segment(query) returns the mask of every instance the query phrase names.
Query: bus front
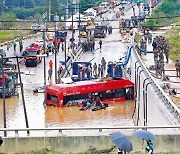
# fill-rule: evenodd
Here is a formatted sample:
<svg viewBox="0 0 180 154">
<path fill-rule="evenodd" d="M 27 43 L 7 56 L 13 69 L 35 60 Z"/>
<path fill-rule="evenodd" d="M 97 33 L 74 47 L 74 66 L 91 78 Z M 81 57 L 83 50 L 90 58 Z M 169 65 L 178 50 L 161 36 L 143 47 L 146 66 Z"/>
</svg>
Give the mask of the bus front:
<svg viewBox="0 0 180 154">
<path fill-rule="evenodd" d="M 45 91 L 46 95 L 46 97 L 44 98 L 46 98 L 45 102 L 47 106 L 49 106 L 62 107 L 63 105 L 63 95 L 61 98 L 61 95 L 58 90 L 59 89 L 54 88 L 56 87 L 52 85 L 52 86 L 47 87 Z"/>
</svg>

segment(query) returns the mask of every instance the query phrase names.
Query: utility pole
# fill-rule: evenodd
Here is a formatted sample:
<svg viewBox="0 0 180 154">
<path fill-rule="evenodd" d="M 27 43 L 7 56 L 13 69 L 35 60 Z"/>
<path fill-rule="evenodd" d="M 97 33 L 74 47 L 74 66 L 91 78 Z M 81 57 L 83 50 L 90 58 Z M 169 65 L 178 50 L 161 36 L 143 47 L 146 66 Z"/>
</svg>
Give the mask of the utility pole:
<svg viewBox="0 0 180 154">
<path fill-rule="evenodd" d="M 3 105 L 3 114 L 4 128 L 6 128 L 6 109 L 5 96 L 5 83 L 4 70 L 2 66 L 2 65 L 1 63 L 1 67 L 2 79 L 2 91 Z M 4 132 L 4 136 L 6 137 L 7 136 L 7 132 L 5 130 Z M 2 60 L 2 64 L 3 62 L 3 55 L 1 55 L 2 59 L 1 57 Z"/>
<path fill-rule="evenodd" d="M 26 107 L 25 103 L 24 94 L 23 85 L 21 77 L 20 69 L 19 65 L 19 61 L 18 57 L 16 57 L 17 65 L 18 72 L 20 84 L 22 99 L 23 106 L 25 118 L 26 128 L 29 128 L 29 125 L 27 115 Z M 28 129 L 27 134 L 30 134 L 29 130 Z"/>
<path fill-rule="evenodd" d="M 55 20 L 54 24 L 55 34 L 55 83 L 57 83 L 57 46 L 56 39 L 57 41 L 56 34 L 56 23 L 59 19 L 57 15 L 57 12 L 54 17 L 54 22 Z"/>
<path fill-rule="evenodd" d="M 43 45 L 44 55 L 46 52 L 46 45 L 45 38 L 46 40 L 45 36 L 46 38 L 45 34 L 46 24 L 47 17 L 46 19 L 47 15 L 47 12 L 45 12 L 42 16 L 42 18 L 44 22 L 45 28 L 43 30 L 43 38 L 42 36 L 43 40 Z M 43 57 L 44 63 L 44 89 L 46 86 L 46 57 L 45 56 Z"/>
<path fill-rule="evenodd" d="M 78 24 L 79 30 L 79 45 L 81 41 L 80 36 L 80 0 L 79 1 L 79 24 L 78 22 L 79 26 Z"/>
<path fill-rule="evenodd" d="M 51 0 L 49 0 L 49 21 L 51 21 Z"/>
<path fill-rule="evenodd" d="M 73 36 L 74 29 L 73 20 L 73 9 L 74 9 L 72 5 L 72 38 Z"/>
</svg>

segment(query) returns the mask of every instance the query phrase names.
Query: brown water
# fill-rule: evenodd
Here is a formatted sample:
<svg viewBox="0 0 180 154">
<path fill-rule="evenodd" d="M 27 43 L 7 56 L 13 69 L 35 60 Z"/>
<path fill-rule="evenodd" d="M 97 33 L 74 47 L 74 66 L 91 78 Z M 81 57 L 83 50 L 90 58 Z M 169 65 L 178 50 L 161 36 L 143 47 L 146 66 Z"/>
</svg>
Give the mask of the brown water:
<svg viewBox="0 0 180 154">
<path fill-rule="evenodd" d="M 34 95 L 30 90 L 26 89 L 25 92 L 26 107 L 27 111 L 29 126 L 31 128 L 39 128 L 62 127 L 116 127 L 126 125 L 133 125 L 132 115 L 134 108 L 134 101 L 127 101 L 115 103 L 111 103 L 105 110 L 91 111 L 92 110 L 83 111 L 79 111 L 78 106 L 66 107 L 62 108 L 47 106 L 49 107 L 43 107 L 43 100 L 44 94 L 38 94 Z M 26 128 L 24 115 L 22 102 L 21 97 L 14 97 L 6 99 L 6 108 L 7 128 Z M 4 128 L 3 127 L 3 110 L 2 100 L 0 100 L 0 127 Z M 47 132 L 32 132 L 31 135 L 40 136 L 46 134 L 55 135 L 55 132 Z M 77 133 L 72 132 L 68 132 L 68 134 L 77 135 Z M 15 132 L 12 132 L 7 135 L 13 136 Z M 25 136 L 25 132 L 19 134 Z M 83 133 L 85 132 L 80 132 Z"/>
<path fill-rule="evenodd" d="M 22 78 L 24 87 L 24 91 L 26 107 L 28 119 L 29 126 L 30 128 L 65 127 L 113 127 L 133 125 L 132 115 L 134 110 L 134 101 L 126 101 L 118 103 L 112 103 L 106 110 L 92 111 L 79 111 L 77 107 L 66 107 L 62 108 L 50 107 L 44 107 L 43 104 L 44 98 L 44 94 L 41 93 L 37 94 L 33 94 L 33 89 L 37 87 L 42 86 L 44 81 L 44 71 L 43 73 L 44 66 L 42 61 L 37 67 L 33 68 L 26 68 L 23 62 L 20 67 L 22 72 L 31 71 L 30 75 L 22 74 Z M 123 55 L 124 48 L 122 43 L 117 41 L 110 41 L 115 39 L 119 40 L 119 33 L 114 33 L 102 41 L 106 42 L 103 45 L 102 51 L 97 50 L 95 54 L 90 53 L 82 55 L 83 60 L 88 61 L 94 57 L 96 58 L 93 61 L 99 62 L 103 55 L 107 61 L 116 60 Z M 19 97 L 14 97 L 6 99 L 6 108 L 7 128 L 26 128 L 26 126 L 21 96 L 20 89 L 19 90 Z M 44 132 L 31 132 L 31 135 L 37 136 L 44 135 L 57 135 L 59 132 L 42 131 Z M 4 128 L 3 121 L 3 106 L 2 99 L 0 99 L 0 128 Z M 64 60 L 64 53 L 60 52 L 57 56 L 57 61 Z M 49 60 L 55 60 L 53 55 L 46 58 L 46 72 L 48 68 L 48 64 Z M 63 131 L 63 133 L 77 135 L 80 133 L 73 131 Z M 115 55 L 113 49 L 115 45 L 118 48 Z M 98 130 L 89 132 L 95 136 Z M 85 134 L 90 133 L 85 131 L 80 131 L 81 134 Z M 13 136 L 14 136 L 14 131 L 7 134 Z M 19 134 L 22 135 L 26 135 L 25 132 Z M 99 46 L 96 41 L 96 47 L 100 47 Z M 53 73 L 53 84 L 54 82 L 54 71 Z M 121 49 L 121 52 L 118 50 Z"/>
</svg>

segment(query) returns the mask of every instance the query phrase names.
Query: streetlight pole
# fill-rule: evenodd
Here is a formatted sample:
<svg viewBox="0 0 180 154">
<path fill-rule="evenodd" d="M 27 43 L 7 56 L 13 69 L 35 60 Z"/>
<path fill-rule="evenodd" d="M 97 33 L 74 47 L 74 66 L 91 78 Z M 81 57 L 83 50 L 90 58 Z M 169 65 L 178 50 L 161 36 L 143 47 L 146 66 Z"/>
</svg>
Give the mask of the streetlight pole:
<svg viewBox="0 0 180 154">
<path fill-rule="evenodd" d="M 66 50 L 67 46 L 66 48 L 66 34 L 64 37 L 65 50 L 65 70 L 67 70 L 67 69 L 66 60 L 67 62 Z"/>
<path fill-rule="evenodd" d="M 44 89 L 46 85 L 46 60 L 45 55 L 43 59 L 44 61 Z M 45 30 L 43 28 L 43 43 L 44 55 L 45 53 L 45 45 L 46 47 L 45 40 Z"/>
<path fill-rule="evenodd" d="M 57 18 L 57 14 L 55 14 L 54 20 L 55 20 L 54 24 L 55 22 L 54 26 L 55 32 L 55 83 L 57 83 L 57 47 L 56 38 L 57 40 L 56 35 L 56 24 Z"/>
<path fill-rule="evenodd" d="M 51 21 L 51 0 L 49 0 L 49 21 Z"/>
<path fill-rule="evenodd" d="M 2 91 L 3 105 L 3 114 L 4 128 L 6 128 L 6 109 L 5 96 L 5 83 L 4 70 L 2 66 L 2 65 L 1 63 L 2 73 L 2 81 L 3 79 L 2 84 Z M 7 136 L 7 132 L 5 130 L 4 132 L 4 136 L 6 137 Z M 3 62 L 3 55 L 1 55 L 2 59 L 2 64 Z"/>
<path fill-rule="evenodd" d="M 73 20 L 73 6 L 72 8 L 72 38 L 73 36 L 74 29 Z"/>
<path fill-rule="evenodd" d="M 26 125 L 26 128 L 30 128 L 29 127 L 28 121 L 26 108 L 24 96 L 23 85 L 22 81 L 21 76 L 20 70 L 18 57 L 16 57 L 18 71 L 20 84 L 22 99 L 22 100 L 24 112 Z M 27 134 L 30 134 L 29 130 L 28 129 Z"/>
<path fill-rule="evenodd" d="M 81 41 L 80 38 L 80 0 L 79 1 L 79 23 L 78 28 L 79 26 L 79 45 Z"/>
</svg>

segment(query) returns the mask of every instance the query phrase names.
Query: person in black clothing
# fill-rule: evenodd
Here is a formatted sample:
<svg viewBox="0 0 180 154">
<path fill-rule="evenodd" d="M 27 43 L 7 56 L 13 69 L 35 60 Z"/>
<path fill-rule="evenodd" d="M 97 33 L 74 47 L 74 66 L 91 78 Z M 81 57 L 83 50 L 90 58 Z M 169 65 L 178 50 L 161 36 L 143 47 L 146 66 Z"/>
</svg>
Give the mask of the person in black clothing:
<svg viewBox="0 0 180 154">
<path fill-rule="evenodd" d="M 3 141 L 2 137 L 0 135 L 0 147 L 2 145 Z"/>
<path fill-rule="evenodd" d="M 102 42 L 101 38 L 99 42 L 100 48 L 101 50 L 102 47 Z"/>
</svg>

